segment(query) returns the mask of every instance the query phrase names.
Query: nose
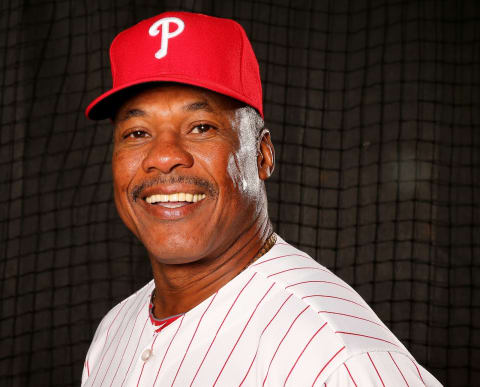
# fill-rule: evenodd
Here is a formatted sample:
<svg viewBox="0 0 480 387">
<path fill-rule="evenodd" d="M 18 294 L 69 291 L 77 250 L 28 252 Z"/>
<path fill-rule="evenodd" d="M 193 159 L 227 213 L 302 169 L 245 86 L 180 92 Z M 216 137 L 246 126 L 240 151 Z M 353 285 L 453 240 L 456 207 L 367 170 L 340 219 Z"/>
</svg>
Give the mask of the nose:
<svg viewBox="0 0 480 387">
<path fill-rule="evenodd" d="M 178 135 L 171 133 L 160 136 L 152 141 L 145 157 L 142 162 L 142 168 L 147 173 L 155 171 L 159 171 L 165 174 L 171 173 L 174 170 L 181 167 L 188 168 L 193 165 L 193 156 L 185 147 Z"/>
</svg>

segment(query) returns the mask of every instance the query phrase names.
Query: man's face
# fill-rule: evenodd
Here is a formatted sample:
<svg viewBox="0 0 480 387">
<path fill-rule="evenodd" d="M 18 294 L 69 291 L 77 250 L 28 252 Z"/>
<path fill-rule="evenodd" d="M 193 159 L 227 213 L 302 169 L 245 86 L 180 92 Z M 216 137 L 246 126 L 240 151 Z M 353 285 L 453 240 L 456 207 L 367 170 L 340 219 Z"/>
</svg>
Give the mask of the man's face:
<svg viewBox="0 0 480 387">
<path fill-rule="evenodd" d="M 153 258 L 162 263 L 183 263 L 196 261 L 202 258 L 214 258 L 226 250 L 243 233 L 255 226 L 259 217 L 266 214 L 266 203 L 262 179 L 266 178 L 264 174 L 258 172 L 258 145 L 253 131 L 247 128 L 241 117 L 242 110 L 237 102 L 221 95 L 202 89 L 178 85 L 167 85 L 146 90 L 128 99 L 120 108 L 115 117 L 114 150 L 112 163 L 115 201 L 119 214 L 129 229 L 139 238 Z"/>
</svg>

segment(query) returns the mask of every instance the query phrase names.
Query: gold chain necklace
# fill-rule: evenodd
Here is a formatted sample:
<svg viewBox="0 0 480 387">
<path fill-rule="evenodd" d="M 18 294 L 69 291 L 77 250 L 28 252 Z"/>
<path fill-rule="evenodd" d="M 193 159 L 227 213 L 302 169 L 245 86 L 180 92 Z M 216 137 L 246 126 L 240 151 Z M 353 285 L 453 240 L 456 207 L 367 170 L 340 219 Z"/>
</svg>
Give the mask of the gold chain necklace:
<svg viewBox="0 0 480 387">
<path fill-rule="evenodd" d="M 249 261 L 247 265 L 243 268 L 241 272 L 242 272 L 255 262 L 258 259 L 268 252 L 271 248 L 275 245 L 277 238 L 276 234 L 273 232 L 259 251 L 252 260 Z"/>
</svg>

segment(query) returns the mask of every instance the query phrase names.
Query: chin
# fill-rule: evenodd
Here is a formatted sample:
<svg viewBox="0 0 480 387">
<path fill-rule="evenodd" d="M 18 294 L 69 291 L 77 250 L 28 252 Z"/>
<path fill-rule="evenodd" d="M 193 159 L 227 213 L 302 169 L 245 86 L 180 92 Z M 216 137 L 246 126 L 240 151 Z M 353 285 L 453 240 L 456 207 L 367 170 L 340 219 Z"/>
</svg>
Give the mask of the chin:
<svg viewBox="0 0 480 387">
<path fill-rule="evenodd" d="M 173 264 L 177 265 L 193 263 L 201 260 L 203 258 L 197 254 L 188 254 L 186 251 L 183 255 L 182 252 L 178 250 L 169 250 L 171 249 L 166 250 L 164 249 L 160 251 L 156 251 L 148 250 L 148 253 L 151 261 L 153 262 L 165 264 Z"/>
<path fill-rule="evenodd" d="M 205 246 L 202 246 L 202 243 L 194 240 L 191 236 L 187 237 L 184 235 L 178 235 L 169 238 L 164 238 L 160 241 L 148 241 L 142 242 L 147 250 L 149 255 L 150 259 L 160 263 L 169 264 L 182 264 L 195 262 L 205 257 Z"/>
</svg>

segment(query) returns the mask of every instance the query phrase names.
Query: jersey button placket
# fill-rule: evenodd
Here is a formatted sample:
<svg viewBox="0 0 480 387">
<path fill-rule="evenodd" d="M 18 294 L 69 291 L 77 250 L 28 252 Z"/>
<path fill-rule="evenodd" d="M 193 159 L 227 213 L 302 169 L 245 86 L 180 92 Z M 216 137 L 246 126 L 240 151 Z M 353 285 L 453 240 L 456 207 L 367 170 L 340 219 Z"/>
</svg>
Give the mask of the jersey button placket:
<svg viewBox="0 0 480 387">
<path fill-rule="evenodd" d="M 142 361 L 146 362 L 147 361 L 151 358 L 152 354 L 153 354 L 151 349 L 145 349 L 142 354 L 141 357 Z"/>
</svg>

